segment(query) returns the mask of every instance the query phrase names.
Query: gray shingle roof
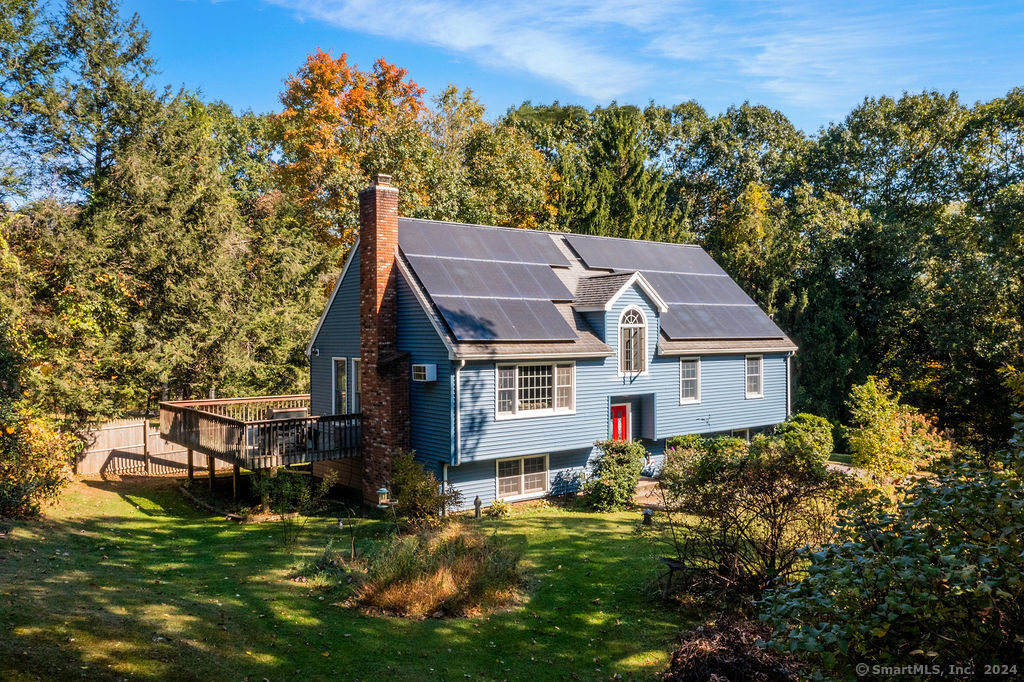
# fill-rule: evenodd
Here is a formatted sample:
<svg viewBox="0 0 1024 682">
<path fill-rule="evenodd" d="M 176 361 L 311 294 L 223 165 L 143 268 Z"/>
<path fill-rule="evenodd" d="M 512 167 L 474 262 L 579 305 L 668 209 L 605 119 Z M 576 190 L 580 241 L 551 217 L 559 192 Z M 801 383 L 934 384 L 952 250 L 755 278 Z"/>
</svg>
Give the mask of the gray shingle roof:
<svg viewBox="0 0 1024 682">
<path fill-rule="evenodd" d="M 580 279 L 576 287 L 574 305 L 578 308 L 599 307 L 603 306 L 618 292 L 634 273 L 630 272 L 623 272 L 591 276 Z"/>
<path fill-rule="evenodd" d="M 577 334 L 578 338 L 570 342 L 488 343 L 458 343 L 454 345 L 455 357 L 462 359 L 502 358 L 547 357 L 602 357 L 614 355 L 613 349 L 598 338 L 593 330 L 579 314 L 575 312 L 570 304 L 560 303 L 555 306 Z"/>
</svg>

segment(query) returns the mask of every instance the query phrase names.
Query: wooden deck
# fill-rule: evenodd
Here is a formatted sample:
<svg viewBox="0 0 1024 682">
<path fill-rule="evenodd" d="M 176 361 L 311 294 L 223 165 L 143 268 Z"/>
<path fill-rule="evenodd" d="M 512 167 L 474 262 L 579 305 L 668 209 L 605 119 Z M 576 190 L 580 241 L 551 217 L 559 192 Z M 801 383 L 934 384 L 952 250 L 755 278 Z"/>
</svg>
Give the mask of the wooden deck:
<svg viewBox="0 0 1024 682">
<path fill-rule="evenodd" d="M 293 395 L 209 400 L 160 402 L 160 434 L 164 439 L 178 444 L 192 451 L 249 469 L 257 469 L 359 456 L 361 452 L 361 419 L 359 414 L 320 416 L 295 416 L 308 414 L 309 395 Z"/>
</svg>

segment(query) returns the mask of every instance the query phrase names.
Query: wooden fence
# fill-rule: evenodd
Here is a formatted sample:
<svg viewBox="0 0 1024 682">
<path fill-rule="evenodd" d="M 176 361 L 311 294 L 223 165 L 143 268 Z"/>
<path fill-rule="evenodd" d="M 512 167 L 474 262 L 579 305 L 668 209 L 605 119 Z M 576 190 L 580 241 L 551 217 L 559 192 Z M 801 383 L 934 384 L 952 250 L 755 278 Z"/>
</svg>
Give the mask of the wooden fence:
<svg viewBox="0 0 1024 682">
<path fill-rule="evenodd" d="M 158 428 L 150 425 L 148 420 L 140 418 L 129 418 L 110 421 L 89 433 L 86 448 L 76 467 L 76 473 L 84 475 L 107 474 L 117 474 L 154 475 L 187 473 L 187 450 L 182 446 L 166 440 L 161 436 Z M 195 457 L 196 470 L 206 472 L 206 457 Z M 216 462 L 217 469 L 231 467 L 229 462 Z"/>
</svg>

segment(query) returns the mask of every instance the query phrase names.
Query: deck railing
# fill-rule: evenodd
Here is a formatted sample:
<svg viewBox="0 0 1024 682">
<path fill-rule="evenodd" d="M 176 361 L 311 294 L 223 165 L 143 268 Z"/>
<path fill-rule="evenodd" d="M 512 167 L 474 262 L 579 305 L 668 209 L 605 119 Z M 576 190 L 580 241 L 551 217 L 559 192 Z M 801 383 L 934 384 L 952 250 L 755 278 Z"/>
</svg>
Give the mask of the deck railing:
<svg viewBox="0 0 1024 682">
<path fill-rule="evenodd" d="M 276 411 L 309 409 L 309 395 L 161 402 L 160 432 L 164 438 L 199 453 L 254 469 L 358 456 L 361 450 L 361 420 L 359 414 L 271 418 Z"/>
</svg>

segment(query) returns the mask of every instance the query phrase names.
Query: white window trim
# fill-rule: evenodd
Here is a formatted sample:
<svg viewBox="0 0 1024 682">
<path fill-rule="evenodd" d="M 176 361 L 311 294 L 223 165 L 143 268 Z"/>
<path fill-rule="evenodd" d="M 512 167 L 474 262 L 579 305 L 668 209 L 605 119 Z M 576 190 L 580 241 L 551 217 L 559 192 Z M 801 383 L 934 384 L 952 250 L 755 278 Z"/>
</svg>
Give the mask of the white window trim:
<svg viewBox="0 0 1024 682">
<path fill-rule="evenodd" d="M 353 412 L 361 412 L 361 386 L 357 392 L 357 384 L 361 369 L 361 358 L 357 357 L 352 357 L 350 362 L 352 373 L 349 382 L 351 389 L 349 396 L 350 407 L 353 408 Z M 358 402 L 355 400 L 358 395 Z"/>
<path fill-rule="evenodd" d="M 494 499 L 508 502 L 534 498 L 547 495 L 550 490 L 550 470 L 549 453 L 503 458 L 495 460 Z M 545 466 L 545 486 L 543 491 L 536 491 L 513 496 L 505 496 L 503 497 L 499 495 L 499 462 L 503 462 L 517 460 L 524 460 L 530 458 L 540 457 L 544 456 Z M 520 474 L 521 480 L 525 475 L 525 466 L 520 466 Z"/>
<path fill-rule="evenodd" d="M 679 401 L 681 405 L 685 405 L 700 404 L 702 396 L 702 365 L 700 357 L 681 357 L 679 360 Z M 682 382 L 684 378 L 682 372 L 683 362 L 695 361 L 697 368 L 696 378 L 697 384 L 696 397 L 692 398 L 684 398 L 682 394 Z"/>
<path fill-rule="evenodd" d="M 740 438 L 748 442 L 750 441 L 750 432 L 749 428 L 744 428 L 742 429 L 733 429 L 730 433 L 731 437 Z"/>
<path fill-rule="evenodd" d="M 746 355 L 744 358 L 744 389 L 746 399 L 759 399 L 764 397 L 764 364 L 763 355 Z M 760 372 L 760 391 L 756 393 L 752 393 L 747 390 L 749 384 L 748 379 L 749 360 L 757 358 L 759 360 Z"/>
<path fill-rule="evenodd" d="M 626 407 L 626 426 L 627 436 L 626 440 L 631 442 L 633 440 L 632 425 L 632 403 L 614 403 L 609 405 L 609 411 L 608 415 L 609 421 L 608 425 L 609 429 L 609 438 L 613 438 L 612 419 L 612 410 L 616 407 Z"/>
<path fill-rule="evenodd" d="M 331 394 L 332 414 L 343 414 L 338 412 L 337 397 L 337 365 L 339 361 L 344 365 L 346 374 L 345 382 L 349 384 L 349 370 L 347 357 L 331 357 L 331 372 L 332 380 L 331 384 L 332 388 Z M 345 386 L 346 400 L 349 394 L 348 385 Z"/>
<path fill-rule="evenodd" d="M 574 415 L 576 411 L 577 378 L 576 373 L 576 363 L 572 361 L 533 362 L 528 361 L 520 362 L 501 362 L 495 364 L 494 373 L 494 413 L 497 421 L 543 417 Z M 553 407 L 549 409 L 524 411 L 520 412 L 518 408 L 518 366 L 548 365 L 552 367 L 552 405 L 557 404 L 557 365 L 570 365 L 572 370 L 572 403 L 570 409 Z M 517 368 L 515 383 L 515 397 L 512 414 L 499 412 L 499 394 L 500 390 L 499 369 L 513 367 Z"/>
<path fill-rule="evenodd" d="M 634 305 L 629 305 L 619 314 L 618 323 L 616 329 L 616 364 L 618 376 L 622 378 L 642 376 L 648 376 L 650 367 L 648 353 L 649 333 L 650 331 L 647 317 L 641 308 Z M 622 321 L 626 314 L 631 311 L 636 311 L 640 316 L 643 321 L 643 326 L 644 334 L 642 371 L 638 372 L 626 372 L 622 371 Z"/>
</svg>

